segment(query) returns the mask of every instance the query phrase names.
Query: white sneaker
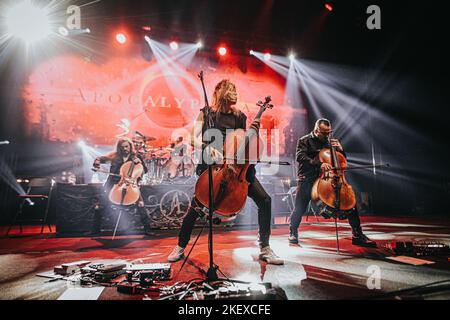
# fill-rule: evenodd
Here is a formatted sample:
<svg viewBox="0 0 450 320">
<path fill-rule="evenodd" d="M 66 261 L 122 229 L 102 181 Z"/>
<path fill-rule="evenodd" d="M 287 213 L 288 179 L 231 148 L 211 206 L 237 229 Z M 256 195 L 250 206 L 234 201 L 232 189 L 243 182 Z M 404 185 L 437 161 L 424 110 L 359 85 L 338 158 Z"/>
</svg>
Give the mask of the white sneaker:
<svg viewBox="0 0 450 320">
<path fill-rule="evenodd" d="M 171 262 L 175 262 L 182 259 L 184 256 L 184 254 L 185 248 L 183 248 L 177 245 L 173 250 L 168 257 L 168 261 Z"/>
<path fill-rule="evenodd" d="M 261 248 L 261 249 L 259 257 L 262 260 L 268 263 L 269 264 L 279 265 L 283 265 L 284 264 L 284 260 L 277 256 L 270 247 L 271 246 L 267 246 L 263 248 Z"/>
</svg>

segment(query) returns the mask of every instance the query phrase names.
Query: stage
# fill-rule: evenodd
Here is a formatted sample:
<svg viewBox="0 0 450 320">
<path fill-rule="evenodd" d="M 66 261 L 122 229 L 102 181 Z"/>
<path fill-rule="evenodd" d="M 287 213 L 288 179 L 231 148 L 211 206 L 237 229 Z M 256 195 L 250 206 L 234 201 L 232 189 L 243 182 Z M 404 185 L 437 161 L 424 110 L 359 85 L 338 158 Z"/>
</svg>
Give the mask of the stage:
<svg viewBox="0 0 450 320">
<path fill-rule="evenodd" d="M 268 265 L 258 259 L 257 234 L 256 227 L 215 228 L 214 259 L 220 269 L 219 276 L 225 275 L 229 278 L 252 282 L 269 282 L 289 300 L 394 298 L 389 292 L 415 287 L 450 279 L 449 256 L 431 256 L 415 257 L 434 263 L 425 265 L 413 265 L 390 260 L 397 255 L 387 246 L 394 241 L 410 241 L 433 240 L 450 245 L 450 222 L 443 218 L 435 218 L 362 216 L 362 228 L 368 236 L 377 242 L 378 248 L 360 248 L 351 244 L 351 230 L 346 220 L 338 222 L 340 241 L 340 255 L 336 251 L 335 229 L 333 220 L 316 219 L 312 217 L 302 223 L 300 235 L 300 245 L 292 245 L 287 242 L 288 225 L 277 225 L 272 228 L 271 248 L 286 261 L 283 266 Z M 50 281 L 36 275 L 53 270 L 54 266 L 75 261 L 86 260 L 92 263 L 151 263 L 164 262 L 176 243 L 177 230 L 155 230 L 152 236 L 136 235 L 121 235 L 112 240 L 110 236 L 66 238 L 57 238 L 54 233 L 38 234 L 40 227 L 26 227 L 23 234 L 19 234 L 17 229 L 8 237 L 0 238 L 0 299 L 53 300 L 68 296 L 66 291 L 83 287 L 79 284 L 63 280 Z M 172 280 L 161 282 L 165 285 L 204 277 L 201 270 L 208 270 L 207 232 L 205 228 L 183 269 L 179 271 L 183 261 L 172 263 Z M 101 286 L 95 300 L 127 300 L 158 299 L 158 293 L 151 293 L 131 295 L 117 292 L 117 288 Z M 441 291 L 437 294 L 414 297 L 429 299 L 449 299 L 449 291 Z M 200 229 L 196 227 L 187 252 L 191 246 Z M 92 299 L 92 295 L 86 294 L 85 299 Z M 3 236 L 7 230 L 2 230 Z"/>
</svg>

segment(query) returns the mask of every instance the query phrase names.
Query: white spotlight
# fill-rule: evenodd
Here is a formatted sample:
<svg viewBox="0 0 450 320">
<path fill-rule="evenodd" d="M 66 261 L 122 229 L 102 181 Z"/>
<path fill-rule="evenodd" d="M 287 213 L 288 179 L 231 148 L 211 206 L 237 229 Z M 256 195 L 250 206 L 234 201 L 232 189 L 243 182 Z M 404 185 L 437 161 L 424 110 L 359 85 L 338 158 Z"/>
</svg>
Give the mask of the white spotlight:
<svg viewBox="0 0 450 320">
<path fill-rule="evenodd" d="M 66 28 L 61 26 L 61 27 L 58 28 L 58 33 L 63 36 L 68 36 L 69 33 L 67 29 Z"/>
<path fill-rule="evenodd" d="M 77 141 L 79 142 L 77 143 L 80 148 L 84 148 L 86 145 L 86 144 L 83 140 L 79 140 L 81 141 Z"/>
<path fill-rule="evenodd" d="M 86 32 L 84 33 L 90 33 L 91 32 L 90 28 L 86 28 L 84 31 Z"/>
<path fill-rule="evenodd" d="M 252 50 L 250 50 L 249 53 L 250 55 L 254 55 L 254 51 Z"/>
<path fill-rule="evenodd" d="M 271 58 L 271 54 L 269 53 L 265 53 L 264 55 L 264 59 L 265 61 L 269 61 Z"/>
<path fill-rule="evenodd" d="M 150 42 L 150 37 L 149 37 L 146 35 L 145 34 L 144 38 L 149 44 Z"/>
<path fill-rule="evenodd" d="M 51 31 L 48 11 L 44 8 L 35 5 L 29 0 L 25 0 L 10 8 L 5 14 L 7 31 L 11 36 L 19 38 L 29 44 L 36 42 L 45 38 L 51 34 Z"/>
<path fill-rule="evenodd" d="M 177 42 L 176 41 L 172 41 L 170 44 L 170 48 L 175 51 L 176 50 L 180 47 L 179 46 Z"/>
<path fill-rule="evenodd" d="M 295 54 L 294 53 L 290 53 L 289 56 L 289 58 L 292 62 L 295 58 Z"/>
<path fill-rule="evenodd" d="M 127 39 L 126 35 L 122 33 L 118 33 L 117 35 L 116 33 L 116 41 L 120 44 L 125 44 L 127 40 Z"/>
<path fill-rule="evenodd" d="M 218 52 L 221 56 L 225 56 L 227 54 L 227 50 L 226 47 L 221 46 L 221 47 L 218 48 Z"/>
<path fill-rule="evenodd" d="M 201 48 L 203 47 L 203 43 L 200 41 L 198 41 L 196 45 L 196 47 L 200 49 Z"/>
</svg>

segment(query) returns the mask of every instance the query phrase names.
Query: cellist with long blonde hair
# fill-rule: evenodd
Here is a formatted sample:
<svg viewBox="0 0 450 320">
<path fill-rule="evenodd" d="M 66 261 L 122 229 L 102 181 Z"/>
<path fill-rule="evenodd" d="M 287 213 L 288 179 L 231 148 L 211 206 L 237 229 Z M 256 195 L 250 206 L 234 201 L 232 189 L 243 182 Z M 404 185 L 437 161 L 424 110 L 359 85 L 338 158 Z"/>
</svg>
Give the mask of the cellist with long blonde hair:
<svg viewBox="0 0 450 320">
<path fill-rule="evenodd" d="M 220 132 L 221 136 L 216 137 L 223 142 L 230 131 L 238 129 L 246 130 L 246 115 L 235 107 L 237 100 L 237 93 L 235 84 L 225 78 L 219 82 L 215 87 L 210 113 L 210 119 L 212 119 L 212 125 L 208 127 L 214 128 L 216 133 Z M 264 189 L 256 177 L 254 165 L 251 165 L 247 171 L 246 178 L 249 184 L 248 189 L 248 196 L 253 199 L 258 208 L 258 220 L 259 228 L 258 241 L 260 249 L 259 258 L 267 263 L 279 265 L 284 263 L 283 259 L 277 256 L 270 247 L 269 242 L 271 230 L 271 198 Z M 197 208 L 201 206 L 194 198 L 193 203 L 183 221 L 178 238 L 178 244 L 169 255 L 168 260 L 170 262 L 178 261 L 183 258 L 185 249 L 190 239 L 194 225 L 199 216 Z M 205 117 L 206 107 L 201 111 L 196 120 L 194 125 L 191 143 L 194 148 L 199 149 L 203 152 L 206 148 L 203 139 L 206 129 Z M 217 142 L 213 147 L 208 146 L 207 150 L 212 158 L 219 160 L 223 155 L 223 145 Z M 205 159 L 197 166 L 196 174 L 200 175 L 208 168 Z M 259 132 L 259 121 L 252 122 L 252 128 Z"/>
</svg>

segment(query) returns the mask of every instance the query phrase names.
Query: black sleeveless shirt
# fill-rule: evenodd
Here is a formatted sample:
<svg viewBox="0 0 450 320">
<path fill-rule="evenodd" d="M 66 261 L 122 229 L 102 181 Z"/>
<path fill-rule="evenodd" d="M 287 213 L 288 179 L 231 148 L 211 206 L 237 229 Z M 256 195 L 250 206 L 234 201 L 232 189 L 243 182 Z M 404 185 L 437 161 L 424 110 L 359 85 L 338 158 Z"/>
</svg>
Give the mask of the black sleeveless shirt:
<svg viewBox="0 0 450 320">
<path fill-rule="evenodd" d="M 226 133 L 227 129 L 241 129 L 246 130 L 246 124 L 247 118 L 245 114 L 240 111 L 229 113 L 215 112 L 211 111 L 211 115 L 213 127 L 221 131 L 223 140 L 221 141 L 225 141 L 226 137 Z M 254 165 L 250 165 L 247 171 L 246 179 L 249 183 L 254 181 L 256 171 Z M 198 165 L 195 172 L 199 175 L 208 168 L 204 161 Z M 205 115 L 206 107 L 201 110 L 204 114 L 204 118 L 202 128 L 202 135 L 205 133 L 207 125 L 205 119 L 206 119 Z"/>
</svg>

